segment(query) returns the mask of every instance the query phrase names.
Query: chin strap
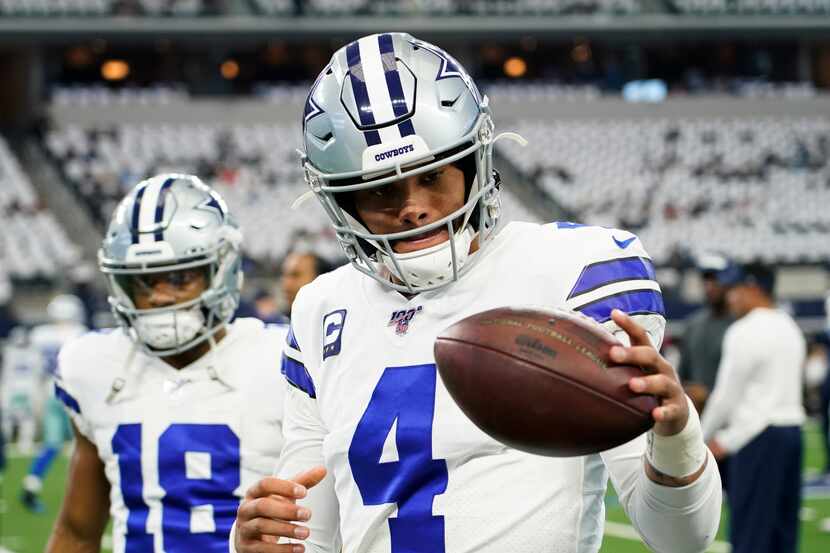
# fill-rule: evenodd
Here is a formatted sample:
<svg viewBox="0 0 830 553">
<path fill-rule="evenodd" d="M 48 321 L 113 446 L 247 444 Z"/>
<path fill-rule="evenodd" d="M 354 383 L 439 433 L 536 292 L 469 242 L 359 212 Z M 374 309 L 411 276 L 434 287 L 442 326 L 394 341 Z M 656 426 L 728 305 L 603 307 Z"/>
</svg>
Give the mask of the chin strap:
<svg viewBox="0 0 830 553">
<path fill-rule="evenodd" d="M 297 210 L 310 199 L 314 197 L 315 192 L 311 190 L 308 190 L 293 201 L 290 207 L 293 210 Z"/>
<path fill-rule="evenodd" d="M 523 147 L 528 146 L 528 141 L 523 137 L 519 134 L 514 132 L 502 132 L 496 136 L 493 140 L 493 144 L 502 139 L 506 139 L 517 143 Z"/>
</svg>

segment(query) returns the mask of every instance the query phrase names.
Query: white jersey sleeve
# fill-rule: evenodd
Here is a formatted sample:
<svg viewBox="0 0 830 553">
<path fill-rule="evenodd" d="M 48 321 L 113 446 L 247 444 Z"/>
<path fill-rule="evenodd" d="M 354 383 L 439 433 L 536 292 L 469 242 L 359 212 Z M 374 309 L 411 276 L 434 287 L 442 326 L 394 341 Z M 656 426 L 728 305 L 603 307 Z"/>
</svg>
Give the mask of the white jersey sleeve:
<svg viewBox="0 0 830 553">
<path fill-rule="evenodd" d="M 275 472 L 278 477 L 288 479 L 311 468 L 325 464 L 322 449 L 325 434 L 314 399 L 298 388 L 290 387 L 286 393 L 286 416 L 283 429 L 285 443 Z M 298 502 L 312 511 L 312 517 L 307 525 L 310 530 L 310 536 L 304 543 L 310 553 L 334 553 L 339 551 L 339 511 L 334 489 L 333 477 L 330 473 L 316 486 L 309 490 L 307 497 Z"/>
<path fill-rule="evenodd" d="M 62 347 L 57 357 L 57 366 L 55 373 L 54 394 L 63 404 L 76 429 L 86 438 L 94 442 L 93 425 L 87 415 L 87 411 L 83 406 L 86 391 L 92 386 L 96 386 L 94 374 L 95 368 L 90 366 L 89 351 L 94 351 L 98 341 L 94 332 L 69 341 Z"/>
<path fill-rule="evenodd" d="M 657 553 L 680 553 L 700 551 L 713 540 L 719 523 L 721 497 L 720 479 L 713 457 L 708 459 L 705 471 L 695 483 L 682 488 L 672 488 L 659 485 L 648 478 L 644 469 L 644 454 L 646 446 L 646 434 L 599 455 L 608 472 L 625 510 L 644 541 Z M 665 326 L 665 313 L 662 295 L 651 259 L 637 236 L 627 231 L 559 223 L 559 231 L 578 233 L 583 265 L 567 295 L 566 306 L 599 322 L 625 344 L 631 343 L 628 336 L 610 317 L 612 309 L 619 309 L 629 314 L 646 330 L 653 345 L 659 349 L 662 343 Z M 596 463 L 596 455 L 586 458 L 586 471 Z M 596 538 L 601 532 L 587 533 Z"/>
<path fill-rule="evenodd" d="M 610 473 L 611 480 L 618 494 L 620 502 L 642 539 L 657 553 L 696 553 L 704 550 L 714 539 L 720 521 L 721 483 L 715 460 L 709 451 L 704 471 L 696 481 L 688 486 L 677 488 L 663 486 L 650 480 L 645 473 L 643 454 L 647 440 L 643 435 L 628 443 L 600 454 Z"/>
<path fill-rule="evenodd" d="M 665 326 L 665 312 L 661 289 L 657 281 L 653 262 L 638 237 L 628 231 L 598 227 L 583 227 L 575 225 L 572 229 L 558 222 L 560 232 L 580 233 L 585 239 L 580 241 L 583 267 L 568 294 L 566 304 L 569 308 L 582 313 L 598 321 L 624 343 L 629 344 L 628 337 L 610 318 L 611 309 L 619 309 L 631 315 L 647 332 L 654 346 L 659 349 L 662 343 Z"/>
<path fill-rule="evenodd" d="M 284 444 L 275 473 L 280 478 L 290 478 L 316 466 L 324 465 L 323 444 L 327 431 L 318 410 L 315 385 L 312 375 L 314 364 L 314 357 L 307 349 L 304 355 L 301 344 L 306 344 L 306 349 L 312 344 L 304 305 L 303 290 L 300 290 L 292 311 L 295 316 L 288 334 L 282 360 L 282 372 L 289 385 L 285 398 L 285 416 L 283 428 Z M 304 542 L 310 553 L 332 553 L 340 551 L 339 516 L 338 504 L 334 488 L 334 478 L 329 466 L 329 473 L 321 483 L 309 490 L 308 496 L 299 503 L 311 509 L 312 517 L 308 524 L 310 531 L 310 538 Z"/>
</svg>

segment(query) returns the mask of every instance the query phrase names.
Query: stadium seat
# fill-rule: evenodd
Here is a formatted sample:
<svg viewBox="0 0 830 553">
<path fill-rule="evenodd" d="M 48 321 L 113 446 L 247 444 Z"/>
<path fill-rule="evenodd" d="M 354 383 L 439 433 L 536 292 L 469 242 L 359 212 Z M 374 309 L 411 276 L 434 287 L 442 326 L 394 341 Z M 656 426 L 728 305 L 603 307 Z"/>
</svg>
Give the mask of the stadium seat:
<svg viewBox="0 0 830 553">
<path fill-rule="evenodd" d="M 0 138 L 0 211 L 4 216 L 4 232 L 0 234 L 0 264 L 5 274 L 19 280 L 44 279 L 51 279 L 80 260 L 80 251 L 70 240 L 64 230 L 60 227 L 52 214 L 41 207 L 31 183 L 4 140 Z"/>
</svg>

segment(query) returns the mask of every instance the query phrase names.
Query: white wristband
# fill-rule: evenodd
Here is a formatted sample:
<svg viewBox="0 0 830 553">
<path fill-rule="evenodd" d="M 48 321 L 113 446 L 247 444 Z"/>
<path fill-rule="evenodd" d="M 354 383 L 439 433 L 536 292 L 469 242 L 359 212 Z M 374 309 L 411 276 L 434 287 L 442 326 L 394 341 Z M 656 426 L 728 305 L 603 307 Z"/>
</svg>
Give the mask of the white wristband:
<svg viewBox="0 0 830 553">
<path fill-rule="evenodd" d="M 698 414 L 690 399 L 686 396 L 689 412 L 687 423 L 680 433 L 670 436 L 663 436 L 655 434 L 653 430 L 648 432 L 647 439 L 646 458 L 650 465 L 659 472 L 668 476 L 676 478 L 686 477 L 698 471 L 706 459 L 707 451 Z"/>
</svg>

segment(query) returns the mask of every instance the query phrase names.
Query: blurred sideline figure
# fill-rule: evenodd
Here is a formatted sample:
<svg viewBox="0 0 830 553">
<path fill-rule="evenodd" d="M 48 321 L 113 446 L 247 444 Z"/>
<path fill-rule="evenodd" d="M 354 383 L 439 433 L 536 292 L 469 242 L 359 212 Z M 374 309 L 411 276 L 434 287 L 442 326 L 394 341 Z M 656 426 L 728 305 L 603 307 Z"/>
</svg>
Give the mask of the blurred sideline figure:
<svg viewBox="0 0 830 553">
<path fill-rule="evenodd" d="M 99 267 L 108 280 L 110 305 L 121 328 L 86 335 L 68 344 L 60 352 L 56 393 L 71 416 L 76 440 L 63 504 L 46 550 L 51 553 L 98 552 L 108 519 L 112 519 L 114 553 L 227 553 L 228 534 L 244 489 L 258 479 L 271 473 L 272 459 L 280 453 L 284 380 L 280 373 L 280 352 L 286 339 L 287 327 L 266 326 L 260 321 L 244 317 L 230 322 L 238 304 L 242 281 L 240 245 L 243 236 L 222 198 L 193 175 L 163 174 L 139 183 L 120 203 L 112 219 L 99 252 Z"/>
<path fill-rule="evenodd" d="M 42 413 L 42 447 L 30 466 L 28 474 L 24 477 L 21 500 L 25 507 L 33 512 L 42 513 L 44 508 L 39 496 L 44 478 L 52 466 L 55 458 L 63 446 L 72 436 L 68 420 L 61 403 L 53 394 L 58 354 L 63 345 L 88 331 L 84 321 L 86 317 L 83 305 L 75 295 L 62 294 L 54 297 L 47 306 L 46 311 L 50 322 L 33 328 L 29 337 L 29 346 L 37 353 L 39 360 L 38 381 L 44 398 Z"/>
<path fill-rule="evenodd" d="M 30 346 L 29 341 L 28 329 L 19 325 L 12 330 L 2 350 L 2 372 L 0 376 L 1 405 L 3 414 L 2 425 L 2 434 L 9 443 L 16 442 L 18 451 L 26 455 L 31 455 L 34 451 L 34 443 L 37 431 L 37 423 L 41 405 L 43 386 L 42 359 L 39 353 Z"/>
<path fill-rule="evenodd" d="M 288 254 L 282 263 L 280 284 L 283 296 L 285 312 L 289 317 L 294 300 L 301 287 L 311 282 L 319 275 L 329 272 L 334 268 L 331 263 L 322 257 L 312 252 L 297 251 Z"/>
<path fill-rule="evenodd" d="M 819 408 L 821 425 L 821 430 L 825 456 L 824 475 L 826 479 L 830 480 L 830 370 L 826 370 L 821 388 Z M 825 301 L 825 314 L 826 318 L 825 329 L 822 337 L 827 356 L 826 363 L 830 365 L 830 295 L 828 295 Z"/>
<path fill-rule="evenodd" d="M 12 285 L 9 278 L 2 272 L 0 272 L 0 340 L 7 338 L 11 332 L 18 324 L 18 322 L 11 307 L 12 289 Z"/>
<path fill-rule="evenodd" d="M 806 419 L 802 403 L 803 373 L 806 345 L 800 329 L 790 315 L 774 306 L 775 275 L 771 268 L 758 264 L 741 267 L 733 265 L 719 278 L 728 287 L 727 300 L 730 311 L 738 319 L 728 330 L 724 338 L 723 353 L 714 389 L 702 418 L 704 434 L 716 459 L 730 455 L 727 495 L 730 505 L 730 536 L 733 553 L 795 553 L 797 549 L 801 485 L 802 445 L 801 427 Z"/>
<path fill-rule="evenodd" d="M 258 319 L 267 324 L 271 324 L 288 325 L 288 318 L 283 315 L 279 302 L 269 288 L 261 288 L 256 291 L 251 301 L 240 299 L 240 304 L 235 317 L 253 317 Z"/>
<path fill-rule="evenodd" d="M 696 262 L 703 281 L 705 300 L 705 305 L 691 316 L 687 322 L 681 345 L 681 359 L 678 371 L 687 393 L 702 414 L 707 399 L 713 389 L 721 356 L 723 338 L 726 331 L 733 320 L 728 311 L 725 297 L 726 289 L 718 280 L 718 275 L 727 268 L 728 260 L 720 254 L 709 253 L 701 256 Z"/>
</svg>

